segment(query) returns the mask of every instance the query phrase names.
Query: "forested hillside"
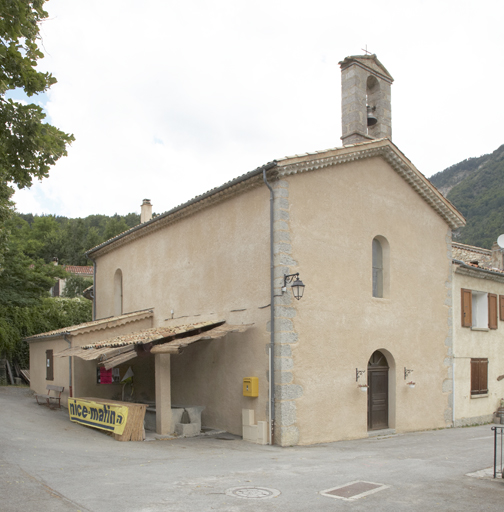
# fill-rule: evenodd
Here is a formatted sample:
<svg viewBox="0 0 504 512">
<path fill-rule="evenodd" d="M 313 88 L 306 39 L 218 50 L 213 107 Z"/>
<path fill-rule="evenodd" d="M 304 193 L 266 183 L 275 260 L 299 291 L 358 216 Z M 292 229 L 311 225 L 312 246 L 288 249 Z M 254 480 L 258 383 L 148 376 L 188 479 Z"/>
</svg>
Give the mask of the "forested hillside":
<svg viewBox="0 0 504 512">
<path fill-rule="evenodd" d="M 84 253 L 91 248 L 138 224 L 140 220 L 140 214 L 131 213 L 125 216 L 115 215 L 111 217 L 103 215 L 91 215 L 85 218 L 75 218 L 75 219 L 52 215 L 40 216 L 29 214 L 16 214 L 8 223 L 12 238 L 25 255 L 31 258 L 42 259 L 47 263 L 51 262 L 54 257 L 58 258 L 60 264 L 77 265 L 91 265 Z"/>
<path fill-rule="evenodd" d="M 70 298 L 53 298 L 48 295 L 57 278 L 73 279 L 64 272 L 63 265 L 90 265 L 84 254 L 87 250 L 120 233 L 140 223 L 140 216 L 134 213 L 124 216 L 91 215 L 85 218 L 73 219 L 49 215 L 15 214 L 4 223 L 8 233 L 5 253 L 0 268 L 0 355 L 20 364 L 23 368 L 28 368 L 28 345 L 22 340 L 28 336 L 91 320 L 92 302 L 82 297 Z M 51 264 L 54 257 L 58 258 L 60 265 L 56 266 Z"/>
<path fill-rule="evenodd" d="M 500 234 L 504 234 L 504 144 L 491 154 L 465 160 L 431 177 L 430 181 L 443 193 L 466 218 L 467 226 L 453 233 L 453 239 L 459 242 L 482 247 L 490 249 Z"/>
</svg>

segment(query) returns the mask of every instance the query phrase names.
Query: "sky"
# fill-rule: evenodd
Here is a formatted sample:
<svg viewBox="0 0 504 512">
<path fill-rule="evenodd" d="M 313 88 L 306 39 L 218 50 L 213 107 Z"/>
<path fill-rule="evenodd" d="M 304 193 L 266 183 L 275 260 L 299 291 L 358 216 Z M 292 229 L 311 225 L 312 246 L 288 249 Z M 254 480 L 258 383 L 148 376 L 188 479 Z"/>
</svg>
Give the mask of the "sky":
<svg viewBox="0 0 504 512">
<path fill-rule="evenodd" d="M 82 217 L 93 214 L 139 213 L 143 198 L 151 199 L 154 212 L 161 213 L 272 160 L 294 155 L 341 146 L 341 83 L 339 62 L 347 56 L 373 52 L 392 75 L 392 140 L 410 160 L 427 177 L 465 159 L 490 153 L 504 143 L 502 92 L 504 75 L 502 22 L 504 11 L 503 0 L 414 0 L 363 0 L 359 2 L 279 0 L 135 0 L 49 0 L 45 5 L 50 17 L 41 24 L 41 48 L 45 55 L 37 68 L 50 72 L 59 80 L 47 93 L 29 101 L 43 105 L 49 123 L 76 137 L 67 154 L 50 170 L 50 177 L 14 194 L 17 212 Z"/>
</svg>

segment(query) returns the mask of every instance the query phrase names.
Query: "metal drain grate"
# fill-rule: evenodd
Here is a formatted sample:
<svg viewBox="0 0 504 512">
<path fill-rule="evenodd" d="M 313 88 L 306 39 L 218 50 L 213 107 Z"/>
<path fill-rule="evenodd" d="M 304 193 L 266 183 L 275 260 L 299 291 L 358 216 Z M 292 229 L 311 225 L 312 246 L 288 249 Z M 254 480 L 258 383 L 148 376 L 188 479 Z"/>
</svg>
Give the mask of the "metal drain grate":
<svg viewBox="0 0 504 512">
<path fill-rule="evenodd" d="M 341 486 L 321 491 L 320 494 L 328 497 L 340 499 L 348 501 L 353 501 L 365 496 L 367 496 L 390 487 L 386 485 L 362 481 L 355 481 Z"/>
<path fill-rule="evenodd" d="M 273 489 L 260 487 L 250 486 L 246 486 L 244 487 L 238 487 L 227 489 L 225 493 L 226 495 L 244 499 L 268 499 L 276 497 L 280 495 L 280 491 Z"/>
</svg>

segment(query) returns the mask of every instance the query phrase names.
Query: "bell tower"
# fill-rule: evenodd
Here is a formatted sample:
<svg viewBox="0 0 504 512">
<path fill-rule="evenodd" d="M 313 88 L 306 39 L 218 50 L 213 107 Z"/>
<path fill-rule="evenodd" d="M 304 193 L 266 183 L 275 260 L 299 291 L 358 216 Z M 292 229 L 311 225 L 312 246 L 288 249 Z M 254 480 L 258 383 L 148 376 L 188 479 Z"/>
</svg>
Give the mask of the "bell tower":
<svg viewBox="0 0 504 512">
<path fill-rule="evenodd" d="M 386 69 L 380 62 L 374 54 L 370 55 L 354 56 L 347 57 L 339 63 L 342 74 L 342 140 L 344 145 L 387 137 L 391 139 L 391 86 L 393 79 Z"/>
</svg>

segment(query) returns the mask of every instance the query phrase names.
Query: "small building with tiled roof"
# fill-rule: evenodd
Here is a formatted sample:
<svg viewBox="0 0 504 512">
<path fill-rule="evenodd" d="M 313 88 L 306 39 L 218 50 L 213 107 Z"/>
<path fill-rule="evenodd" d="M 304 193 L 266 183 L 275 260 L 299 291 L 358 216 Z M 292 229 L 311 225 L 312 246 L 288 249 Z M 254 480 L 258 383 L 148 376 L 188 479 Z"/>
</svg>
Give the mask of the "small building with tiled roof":
<svg viewBox="0 0 504 512">
<path fill-rule="evenodd" d="M 94 275 L 94 271 L 93 266 L 64 265 L 64 270 L 71 275 L 93 280 Z M 64 279 L 58 278 L 55 284 L 50 290 L 51 296 L 56 297 L 63 296 L 66 284 L 66 278 Z M 57 266 L 57 258 L 53 261 Z"/>
</svg>

